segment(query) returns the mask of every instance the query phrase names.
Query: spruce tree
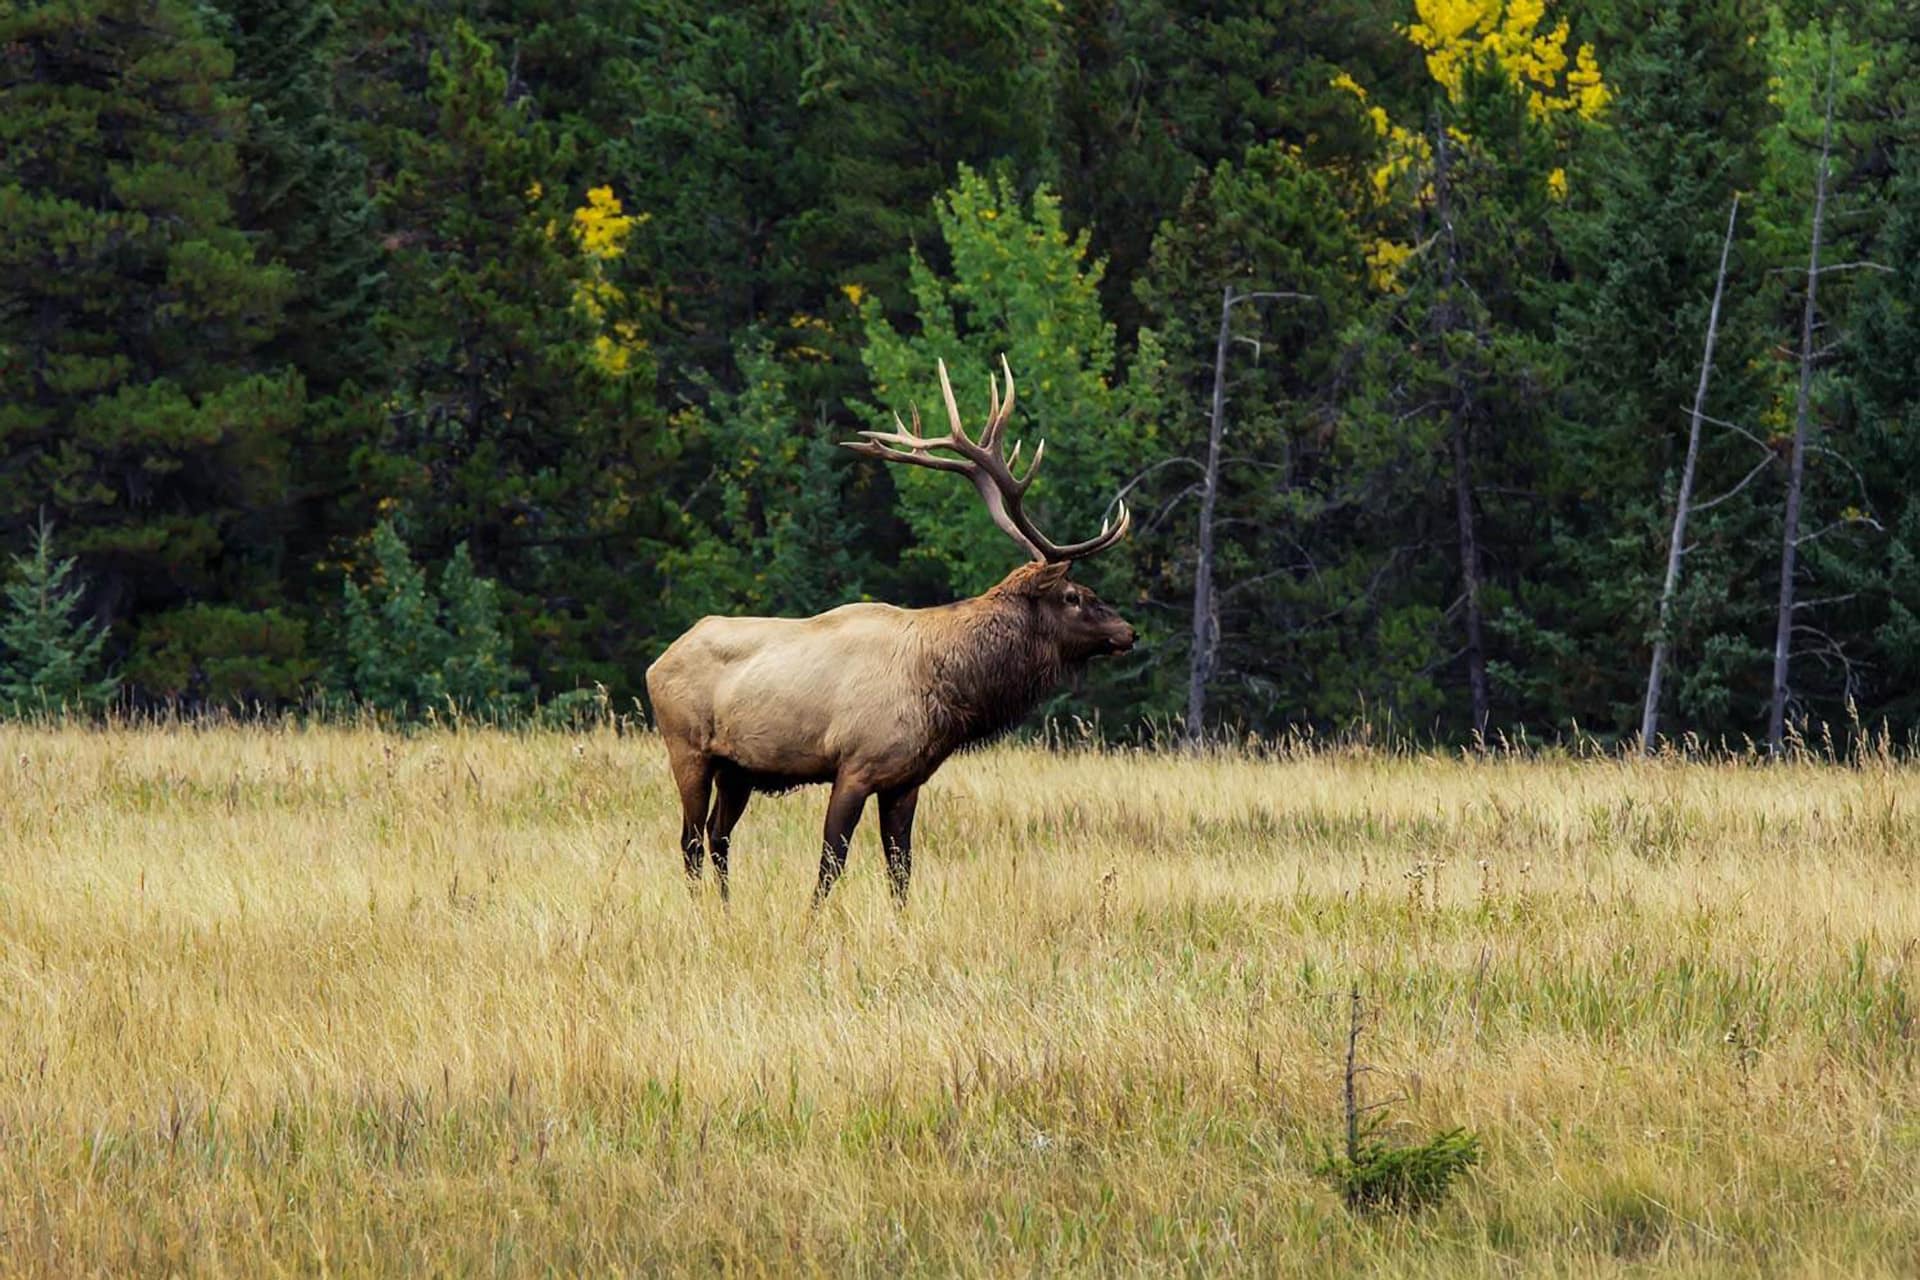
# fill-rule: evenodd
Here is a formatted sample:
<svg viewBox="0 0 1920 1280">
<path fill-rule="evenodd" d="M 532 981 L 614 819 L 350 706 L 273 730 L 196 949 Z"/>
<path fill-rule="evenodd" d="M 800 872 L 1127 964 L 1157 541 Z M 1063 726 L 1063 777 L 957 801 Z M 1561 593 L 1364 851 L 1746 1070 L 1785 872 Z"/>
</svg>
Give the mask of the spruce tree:
<svg viewBox="0 0 1920 1280">
<path fill-rule="evenodd" d="M 1526 589 L 1536 622 L 1513 666 L 1551 677 L 1529 681 L 1539 714 L 1551 722 L 1626 734 L 1638 720 L 1662 569 L 1729 201 L 1757 184 L 1763 159 L 1758 143 L 1769 121 L 1764 8 L 1757 0 L 1631 0 L 1616 18 L 1621 40 L 1608 60 L 1617 95 L 1605 130 L 1591 135 L 1569 165 L 1573 196 L 1555 219 L 1573 273 L 1558 302 L 1559 347 L 1567 355 L 1570 408 L 1557 435 L 1550 491 L 1554 572 Z M 1724 732 L 1736 690 L 1751 696 L 1759 672 L 1747 596 L 1760 589 L 1760 563 L 1746 551 L 1764 542 L 1764 474 L 1745 492 L 1704 512 L 1689 527 L 1684 576 L 1669 616 L 1671 728 Z M 1749 216 L 1742 216 L 1727 286 L 1705 413 L 1758 429 L 1767 341 Z M 1739 483 L 1761 456 L 1751 441 L 1731 429 L 1705 426 L 1694 501 L 1710 503 Z"/>
<path fill-rule="evenodd" d="M 110 700 L 119 685 L 116 678 L 99 674 L 106 631 L 77 617 L 86 588 L 75 576 L 75 560 L 55 558 L 51 527 L 43 518 L 35 530 L 30 554 L 13 557 L 14 578 L 5 587 L 6 612 L 0 618 L 0 711 L 13 716 L 96 710 Z"/>
<path fill-rule="evenodd" d="M 364 584 L 350 580 L 344 585 L 342 641 L 345 649 L 334 681 L 337 692 L 377 710 L 404 720 L 453 711 L 490 717 L 519 711 L 524 674 L 512 665 L 494 583 L 478 575 L 464 543 L 455 548 L 441 574 L 437 592 L 392 521 L 381 521 L 371 534 L 372 571 Z"/>
</svg>

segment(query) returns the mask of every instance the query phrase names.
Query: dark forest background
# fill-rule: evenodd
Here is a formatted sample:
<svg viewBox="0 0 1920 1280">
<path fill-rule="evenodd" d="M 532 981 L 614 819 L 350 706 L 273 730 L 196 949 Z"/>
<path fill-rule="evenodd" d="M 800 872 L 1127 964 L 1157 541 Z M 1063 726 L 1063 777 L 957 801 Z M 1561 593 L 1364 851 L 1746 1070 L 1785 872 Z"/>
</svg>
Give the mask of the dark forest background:
<svg viewBox="0 0 1920 1280">
<path fill-rule="evenodd" d="M 5 0 L 0 3 L 0 535 L 16 554 L 0 661 L 19 697 L 272 707 L 351 697 L 399 712 L 636 697 L 647 662 L 703 613 L 809 613 L 861 598 L 936 604 L 990 585 L 1017 557 L 953 477 L 885 468 L 834 446 L 912 404 L 936 408 L 935 357 L 946 359 L 971 426 L 985 415 L 989 363 L 1004 351 L 1020 384 L 1013 435 L 1050 444 L 1030 505 L 1056 539 L 1089 537 L 1123 489 L 1137 519 L 1132 539 L 1079 572 L 1139 626 L 1145 642 L 1054 704 L 1117 728 L 1189 717 L 1238 732 L 1376 724 L 1446 741 L 1492 731 L 1636 737 L 1655 643 L 1663 643 L 1659 732 L 1736 740 L 1814 722 L 1920 729 L 1920 16 L 1894 0 L 1818 5 L 1752 0 L 1311 0 L 1178 5 L 1152 0 L 791 0 L 763 3 L 506 0 Z M 1693 507 L 1670 578 L 1675 506 Z M 1716 350 L 1697 416 L 1710 314 Z"/>
</svg>

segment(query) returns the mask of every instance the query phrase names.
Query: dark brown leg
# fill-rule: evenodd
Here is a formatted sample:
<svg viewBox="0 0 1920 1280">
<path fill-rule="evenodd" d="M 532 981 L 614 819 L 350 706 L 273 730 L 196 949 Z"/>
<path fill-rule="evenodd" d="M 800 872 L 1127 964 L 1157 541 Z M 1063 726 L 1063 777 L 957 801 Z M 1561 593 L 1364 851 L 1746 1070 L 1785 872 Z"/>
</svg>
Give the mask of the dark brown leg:
<svg viewBox="0 0 1920 1280">
<path fill-rule="evenodd" d="M 730 893 L 729 872 L 730 833 L 746 808 L 751 792 L 747 780 L 737 769 L 724 765 L 716 772 L 714 805 L 707 823 L 707 841 L 722 901 L 727 901 Z"/>
<path fill-rule="evenodd" d="M 918 786 L 880 794 L 879 809 L 882 842 L 885 853 L 891 891 L 897 905 L 905 908 L 911 872 L 911 852 L 912 828 L 918 796 Z"/>
<path fill-rule="evenodd" d="M 670 763 L 683 808 L 681 843 L 685 872 L 691 886 L 701 878 L 704 859 L 702 832 L 713 775 L 712 760 L 706 756 L 689 752 L 671 754 Z"/>
<path fill-rule="evenodd" d="M 850 843 L 869 793 L 863 786 L 843 776 L 834 783 L 823 832 L 823 849 L 818 881 L 812 903 L 816 908 L 823 903 L 843 871 Z"/>
</svg>

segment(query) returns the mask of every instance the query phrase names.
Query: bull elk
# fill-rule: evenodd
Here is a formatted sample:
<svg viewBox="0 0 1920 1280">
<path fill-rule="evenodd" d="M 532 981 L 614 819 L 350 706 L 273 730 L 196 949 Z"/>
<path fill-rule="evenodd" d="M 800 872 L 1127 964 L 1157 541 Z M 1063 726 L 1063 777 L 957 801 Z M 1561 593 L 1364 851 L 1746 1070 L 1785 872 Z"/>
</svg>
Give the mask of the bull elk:
<svg viewBox="0 0 1920 1280">
<path fill-rule="evenodd" d="M 1004 452 L 1000 442 L 1016 402 L 1013 376 L 1002 357 L 1006 395 L 990 375 L 991 411 L 977 441 L 965 431 L 943 361 L 938 371 L 951 429 L 940 437 L 923 437 L 917 408 L 911 433 L 895 414 L 896 432 L 865 431 L 844 446 L 876 459 L 966 475 L 995 521 L 1031 558 L 983 595 L 943 606 L 910 610 L 879 603 L 852 603 L 810 618 L 707 617 L 675 641 L 646 672 L 646 684 L 683 809 L 681 845 L 689 883 L 697 883 L 710 852 L 722 899 L 727 898 L 730 839 L 752 793 L 830 782 L 815 906 L 824 900 L 843 871 L 851 840 L 868 797 L 878 796 L 880 831 L 892 895 L 904 906 L 910 877 L 912 826 L 920 787 L 955 750 L 1010 728 L 1071 671 L 1096 656 L 1124 653 L 1134 645 L 1135 631 L 1091 591 L 1067 579 L 1071 564 L 1118 543 L 1131 526 L 1125 504 L 1095 538 L 1062 546 L 1045 537 L 1022 507 L 1045 451 L 1043 441 L 1018 475 L 1019 446 Z"/>
</svg>

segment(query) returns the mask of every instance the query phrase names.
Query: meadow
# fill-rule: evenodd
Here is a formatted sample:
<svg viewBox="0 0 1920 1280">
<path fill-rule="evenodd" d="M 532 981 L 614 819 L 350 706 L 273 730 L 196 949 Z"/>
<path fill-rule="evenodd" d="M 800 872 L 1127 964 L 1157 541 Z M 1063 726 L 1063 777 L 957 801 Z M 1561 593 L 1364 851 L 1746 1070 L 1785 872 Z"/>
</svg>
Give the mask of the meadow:
<svg viewBox="0 0 1920 1280">
<path fill-rule="evenodd" d="M 661 748 L 649 735 L 158 727 L 0 730 L 0 1270 L 10 1274 L 935 1274 L 1920 1275 L 1920 769 L 1881 758 L 1838 764 L 1416 756 L 1352 748 L 1192 757 L 1006 746 L 954 759 L 923 795 L 910 909 L 889 903 L 870 812 L 841 885 L 819 915 L 808 913 L 823 792 L 755 799 L 736 837 L 732 907 L 685 887 Z M 1483 1157 L 1438 1205 L 1409 1214 L 1353 1212 L 1316 1169 L 1340 1139 L 1350 991 L 1364 1000 L 1362 1098 L 1394 1142 L 1464 1125 L 1480 1136 Z"/>
</svg>

